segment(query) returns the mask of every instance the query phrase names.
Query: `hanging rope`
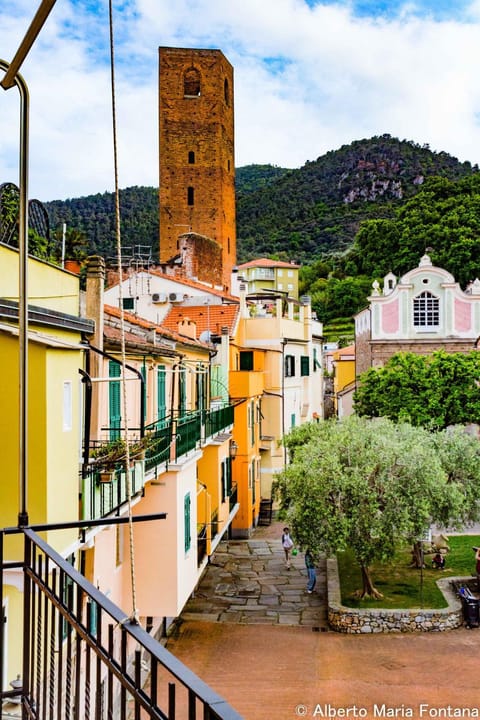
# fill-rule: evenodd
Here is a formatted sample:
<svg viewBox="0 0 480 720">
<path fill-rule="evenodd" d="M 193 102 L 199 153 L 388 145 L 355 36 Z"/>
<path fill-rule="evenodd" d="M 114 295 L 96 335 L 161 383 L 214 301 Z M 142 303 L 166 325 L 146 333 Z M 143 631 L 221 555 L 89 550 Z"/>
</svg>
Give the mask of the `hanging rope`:
<svg viewBox="0 0 480 720">
<path fill-rule="evenodd" d="M 120 204 L 119 195 L 118 169 L 117 134 L 115 92 L 115 66 L 113 20 L 113 13 L 112 0 L 109 0 L 110 55 L 112 119 L 113 138 L 115 215 L 117 262 L 119 281 L 120 326 L 121 332 L 122 398 L 124 424 L 125 464 L 126 487 L 128 503 L 128 518 L 130 563 L 132 606 L 131 622 L 138 624 L 138 613 L 136 601 L 135 564 L 131 493 L 130 454 L 129 449 L 127 419 L 126 364 L 125 335 L 125 329 L 122 282 L 123 278 L 122 267 L 121 234 Z"/>
</svg>

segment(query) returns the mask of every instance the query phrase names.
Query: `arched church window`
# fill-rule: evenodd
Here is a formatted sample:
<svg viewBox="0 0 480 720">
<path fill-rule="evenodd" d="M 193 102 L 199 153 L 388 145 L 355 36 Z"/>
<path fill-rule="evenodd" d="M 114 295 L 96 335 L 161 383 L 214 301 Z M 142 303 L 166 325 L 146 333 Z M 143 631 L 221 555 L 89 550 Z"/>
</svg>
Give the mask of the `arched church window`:
<svg viewBox="0 0 480 720">
<path fill-rule="evenodd" d="M 431 293 L 425 290 L 413 299 L 413 317 L 414 327 L 419 329 L 424 328 L 434 328 L 438 327 L 440 323 L 439 318 L 439 299 Z"/>
<path fill-rule="evenodd" d="M 184 76 L 184 96 L 193 97 L 200 96 L 201 92 L 201 84 L 200 73 L 196 68 L 192 67 L 185 71 Z"/>
</svg>

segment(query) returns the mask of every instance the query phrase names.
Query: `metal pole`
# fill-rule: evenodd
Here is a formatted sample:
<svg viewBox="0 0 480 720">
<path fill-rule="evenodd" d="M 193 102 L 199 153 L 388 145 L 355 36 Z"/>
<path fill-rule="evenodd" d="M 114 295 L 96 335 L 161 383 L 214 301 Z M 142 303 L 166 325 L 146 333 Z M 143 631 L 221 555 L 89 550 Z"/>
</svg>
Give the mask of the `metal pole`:
<svg viewBox="0 0 480 720">
<path fill-rule="evenodd" d="M 61 261 L 62 265 L 62 269 L 64 269 L 65 265 L 65 251 L 66 231 L 66 223 L 63 223 L 62 230 L 62 256 Z"/>
<path fill-rule="evenodd" d="M 19 166 L 19 192 L 20 196 L 19 209 L 19 508 L 18 523 L 20 527 L 28 524 L 27 500 L 27 492 L 28 460 L 27 456 L 28 438 L 27 404 L 28 392 L 28 161 L 29 119 L 29 95 L 27 86 L 22 76 L 17 73 L 10 87 L 17 86 L 20 94 L 20 143 Z M 4 61 L 0 59 L 0 68 L 8 72 L 10 65 Z M 4 82 L 7 75 L 1 85 L 5 88 Z"/>
<path fill-rule="evenodd" d="M 43 0 L 27 31 L 27 32 L 18 49 L 12 61 L 6 69 L 6 74 L 0 84 L 6 91 L 17 84 L 18 72 L 49 14 L 57 0 Z"/>
</svg>

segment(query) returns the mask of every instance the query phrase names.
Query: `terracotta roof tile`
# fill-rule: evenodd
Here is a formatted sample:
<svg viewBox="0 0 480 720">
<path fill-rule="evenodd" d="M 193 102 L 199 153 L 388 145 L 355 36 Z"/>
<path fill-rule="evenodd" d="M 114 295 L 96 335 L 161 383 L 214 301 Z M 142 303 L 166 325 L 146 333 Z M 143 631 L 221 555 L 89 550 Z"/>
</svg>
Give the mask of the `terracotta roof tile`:
<svg viewBox="0 0 480 720">
<path fill-rule="evenodd" d="M 292 269 L 301 267 L 298 264 L 281 261 L 273 260 L 266 258 L 260 258 L 237 266 L 237 269 L 240 270 L 253 267 L 273 267 L 288 268 Z"/>
<path fill-rule="evenodd" d="M 209 330 L 216 335 L 220 335 L 222 327 L 227 327 L 230 335 L 234 333 L 235 326 L 239 315 L 239 305 L 237 301 L 236 305 L 190 306 L 173 307 L 163 321 L 162 326 L 171 331 L 178 331 L 178 325 L 182 320 L 187 319 L 196 324 L 196 328 L 197 338 L 204 330 Z"/>
<path fill-rule="evenodd" d="M 124 318 L 127 323 L 140 327 L 146 330 L 156 330 L 160 336 L 162 336 L 169 340 L 180 342 L 194 346 L 204 348 L 209 347 L 207 344 L 178 333 L 177 329 L 170 329 L 163 324 L 159 325 L 153 322 L 137 316 L 124 310 Z M 104 305 L 104 312 L 106 316 L 110 315 L 111 317 L 120 318 L 120 308 L 108 305 Z M 131 342 L 136 342 L 137 344 L 141 342 L 141 338 L 135 334 L 129 333 L 129 338 Z M 125 332 L 128 333 L 128 327 Z M 104 333 L 107 334 L 106 328 Z"/>
</svg>

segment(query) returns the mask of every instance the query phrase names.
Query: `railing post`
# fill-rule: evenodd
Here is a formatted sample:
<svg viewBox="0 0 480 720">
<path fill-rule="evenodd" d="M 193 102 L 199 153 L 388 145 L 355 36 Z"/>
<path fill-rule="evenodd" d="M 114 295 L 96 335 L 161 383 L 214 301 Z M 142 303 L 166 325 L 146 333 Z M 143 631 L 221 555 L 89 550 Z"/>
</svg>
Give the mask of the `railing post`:
<svg viewBox="0 0 480 720">
<path fill-rule="evenodd" d="M 0 691 L 4 690 L 3 684 L 4 666 L 4 641 L 5 637 L 4 628 L 5 619 L 4 614 L 4 603 L 3 605 L 4 597 L 4 534 L 3 530 L 0 530 L 0 585 L 1 583 L 0 616 Z M 1 710 L 0 715 L 1 717 Z"/>
<path fill-rule="evenodd" d="M 31 601 L 32 583 L 29 575 L 27 569 L 31 568 L 32 558 L 32 541 L 24 534 L 24 559 L 23 578 L 24 578 L 23 609 L 23 683 L 21 699 L 22 703 L 22 720 L 27 720 L 28 716 L 26 704 L 30 702 L 30 680 L 31 658 Z"/>
</svg>

